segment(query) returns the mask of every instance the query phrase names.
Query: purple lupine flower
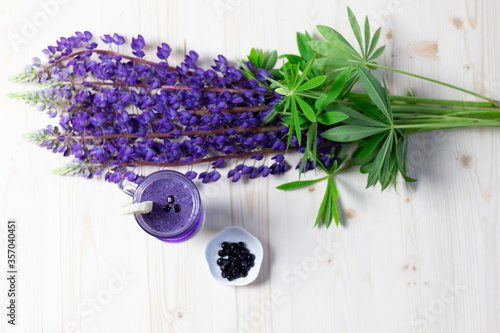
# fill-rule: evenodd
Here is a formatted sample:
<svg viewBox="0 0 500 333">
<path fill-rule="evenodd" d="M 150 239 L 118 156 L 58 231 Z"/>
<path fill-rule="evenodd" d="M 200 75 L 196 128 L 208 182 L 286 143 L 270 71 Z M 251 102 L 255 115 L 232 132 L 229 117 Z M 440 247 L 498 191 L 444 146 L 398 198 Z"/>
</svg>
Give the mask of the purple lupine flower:
<svg viewBox="0 0 500 333">
<path fill-rule="evenodd" d="M 203 69 L 196 64 L 200 56 L 191 50 L 177 67 L 170 67 L 166 62 L 172 51 L 169 45 L 164 43 L 157 47 L 156 56 L 162 61 L 155 63 L 143 61 L 146 42 L 140 34 L 129 43 L 136 59 L 131 60 L 109 49 L 113 45 L 124 45 L 125 39 L 117 34 L 106 34 L 99 38 L 107 45 L 105 50 L 99 49 L 90 32 L 85 31 L 57 41 L 55 45 L 48 46 L 43 52 L 48 58 L 48 64 L 42 65 L 40 59 L 35 59 L 22 76 L 23 82 L 43 82 L 52 88 L 24 94 L 17 97 L 44 110 L 51 116 L 60 116 L 59 127 L 48 127 L 31 135 L 32 141 L 51 150 L 78 159 L 68 170 L 88 178 L 103 173 L 106 181 L 117 182 L 124 178 L 140 183 L 144 179 L 131 169 L 138 165 L 162 165 L 169 166 L 201 163 L 205 158 L 211 161 L 212 170 L 198 174 L 191 170 L 185 176 L 207 183 L 217 181 L 221 178 L 220 170 L 227 165 L 226 158 L 238 159 L 238 165 L 226 174 L 234 183 L 243 177 L 250 179 L 286 172 L 290 167 L 282 154 L 286 148 L 286 136 L 288 129 L 280 123 L 279 117 L 265 127 L 261 127 L 261 122 L 282 97 L 260 85 L 256 80 L 246 78 L 240 69 L 230 65 L 226 58 L 219 55 L 210 69 Z M 332 147 L 320 147 L 318 154 L 325 165 L 333 164 L 337 157 L 331 156 Z M 272 75 L 264 69 L 256 69 L 249 62 L 248 66 L 260 81 Z M 274 152 L 271 165 L 266 165 L 264 155 Z M 300 149 L 295 135 L 290 144 Z M 245 165 L 244 159 L 249 157 L 254 165 Z M 322 146 L 323 139 L 318 135 L 318 145 Z M 252 128 L 260 128 L 256 133 Z"/>
</svg>

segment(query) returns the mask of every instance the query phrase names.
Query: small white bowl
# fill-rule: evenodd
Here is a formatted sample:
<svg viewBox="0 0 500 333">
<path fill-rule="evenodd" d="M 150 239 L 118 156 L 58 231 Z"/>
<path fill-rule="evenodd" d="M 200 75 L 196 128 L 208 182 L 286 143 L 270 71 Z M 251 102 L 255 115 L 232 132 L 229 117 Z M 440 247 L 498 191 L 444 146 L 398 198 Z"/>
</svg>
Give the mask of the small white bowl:
<svg viewBox="0 0 500 333">
<path fill-rule="evenodd" d="M 255 280 L 259 274 L 263 258 L 263 248 L 261 242 L 255 237 L 241 227 L 233 226 L 225 228 L 209 240 L 205 247 L 205 258 L 210 273 L 215 280 L 222 285 L 241 286 L 249 284 Z M 221 246 L 222 242 L 244 242 L 250 253 L 255 254 L 255 265 L 248 272 L 247 277 L 243 277 L 230 281 L 221 277 L 221 270 L 216 262 L 219 257 L 218 251 L 222 249 Z"/>
</svg>

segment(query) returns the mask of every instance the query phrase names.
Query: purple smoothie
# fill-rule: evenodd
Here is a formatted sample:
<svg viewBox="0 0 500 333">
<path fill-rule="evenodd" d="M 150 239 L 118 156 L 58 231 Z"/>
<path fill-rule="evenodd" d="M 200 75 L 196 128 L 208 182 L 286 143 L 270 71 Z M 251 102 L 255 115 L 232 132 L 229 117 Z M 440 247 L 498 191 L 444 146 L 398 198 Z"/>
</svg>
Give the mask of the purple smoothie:
<svg viewBox="0 0 500 333">
<path fill-rule="evenodd" d="M 153 201 L 153 208 L 151 212 L 144 214 L 136 214 L 135 217 L 139 225 L 148 233 L 164 241 L 171 242 L 180 242 L 192 236 L 199 226 L 201 221 L 202 211 L 201 200 L 199 192 L 193 181 L 177 171 L 167 170 L 162 170 L 154 173 L 145 178 L 142 183 L 138 186 L 133 195 L 133 202 Z"/>
<path fill-rule="evenodd" d="M 187 223 L 191 220 L 193 214 L 194 202 L 194 198 L 191 189 L 183 182 L 173 178 L 167 178 L 154 181 L 145 188 L 141 196 L 140 201 L 153 201 L 153 209 L 150 213 L 142 214 L 145 223 L 153 229 L 162 233 L 176 233 L 183 229 Z M 168 200 L 169 196 L 173 202 L 169 203 Z M 174 209 L 178 207 L 180 207 L 180 212 Z"/>
</svg>

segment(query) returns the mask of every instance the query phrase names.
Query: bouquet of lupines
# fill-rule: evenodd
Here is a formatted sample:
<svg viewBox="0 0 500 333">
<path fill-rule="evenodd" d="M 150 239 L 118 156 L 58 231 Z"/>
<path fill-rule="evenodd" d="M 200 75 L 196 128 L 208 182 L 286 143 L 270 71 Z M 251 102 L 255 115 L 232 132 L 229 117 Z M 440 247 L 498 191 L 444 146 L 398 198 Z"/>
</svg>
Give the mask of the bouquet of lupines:
<svg viewBox="0 0 500 333">
<path fill-rule="evenodd" d="M 291 169 L 284 157 L 284 152 L 297 151 L 303 154 L 298 166 L 299 180 L 277 187 L 284 190 L 302 187 L 323 180 L 327 180 L 327 188 L 316 218 L 316 225 L 322 222 L 328 227 L 333 219 L 338 224 L 339 219 L 336 204 L 338 193 L 332 176 L 353 165 L 368 175 L 367 188 L 377 184 L 386 190 L 399 172 L 406 182 L 414 182 L 406 173 L 407 134 L 434 130 L 467 127 L 496 127 L 500 125 L 500 103 L 490 98 L 438 81 L 380 65 L 375 60 L 384 52 L 384 46 L 378 47 L 380 28 L 371 34 L 367 17 L 362 31 L 353 13 L 348 9 L 349 20 L 360 49 L 354 48 L 335 28 L 316 26 L 325 40 L 313 40 L 308 33 L 297 33 L 298 54 L 277 55 L 275 50 L 264 57 L 263 52 L 252 49 L 247 59 L 239 60 L 237 67 L 231 66 L 223 55 L 219 55 L 210 69 L 197 67 L 198 54 L 191 50 L 182 63 L 175 67 L 167 62 L 172 48 L 164 43 L 157 47 L 157 61 L 146 60 L 145 41 L 141 35 L 131 39 L 132 56 L 119 53 L 125 39 L 116 33 L 99 37 L 106 46 L 100 48 L 90 32 L 77 32 L 75 36 L 61 39 L 43 51 L 49 60 L 43 64 L 38 58 L 20 74 L 13 77 L 14 81 L 38 84 L 39 90 L 9 94 L 14 98 L 26 101 L 59 120 L 57 127 L 50 125 L 26 136 L 29 140 L 54 152 L 73 157 L 73 161 L 55 172 L 59 174 L 79 175 L 89 178 L 104 173 L 104 180 L 117 183 L 124 178 L 138 183 L 142 181 L 141 166 L 169 167 L 210 162 L 207 171 L 199 174 L 191 169 L 185 175 L 209 184 L 220 179 L 220 170 L 225 167 L 228 176 L 234 183 L 243 177 L 254 178 L 283 173 Z M 403 96 L 389 95 L 384 81 L 380 82 L 370 71 L 379 68 L 389 70 L 423 79 L 471 94 L 483 101 L 456 101 L 416 97 L 413 93 Z M 300 180 L 300 174 L 317 168 L 323 169 L 327 176 L 314 180 Z M 351 154 L 340 155 L 345 144 L 357 145 Z M 358 80 L 365 92 L 350 91 Z"/>
</svg>

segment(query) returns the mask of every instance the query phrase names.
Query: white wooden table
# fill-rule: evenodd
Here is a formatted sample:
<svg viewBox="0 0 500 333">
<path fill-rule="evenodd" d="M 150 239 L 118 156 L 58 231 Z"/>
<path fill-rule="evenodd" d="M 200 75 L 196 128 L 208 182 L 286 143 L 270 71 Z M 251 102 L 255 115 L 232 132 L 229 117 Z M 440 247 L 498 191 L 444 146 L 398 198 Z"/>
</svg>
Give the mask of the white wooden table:
<svg viewBox="0 0 500 333">
<path fill-rule="evenodd" d="M 232 60 L 246 55 L 252 46 L 283 53 L 296 52 L 295 32 L 307 30 L 317 35 L 314 28 L 318 23 L 333 26 L 352 40 L 345 7 L 349 4 L 359 19 L 368 14 L 375 26 L 383 26 L 382 40 L 388 47 L 380 62 L 397 68 L 432 77 L 500 99 L 500 6 L 496 0 L 314 1 L 217 0 L 213 1 L 134 1 L 8 0 L 0 2 L 0 100 L 1 106 L 0 255 L 0 332 L 453 332 L 500 332 L 500 129 L 467 129 L 412 136 L 409 173 L 420 181 L 408 188 L 401 184 L 381 194 L 379 188 L 365 190 L 366 178 L 354 169 L 337 178 L 346 225 L 330 228 L 311 228 L 326 184 L 319 184 L 307 189 L 284 193 L 274 189 L 278 184 L 296 179 L 297 173 L 232 184 L 225 178 L 214 185 L 200 187 L 208 220 L 201 232 L 188 241 L 176 245 L 163 243 L 144 233 L 130 216 L 119 216 L 119 208 L 130 200 L 111 183 L 52 175 L 52 169 L 66 160 L 22 140 L 20 134 L 43 127 L 50 122 L 46 114 L 5 97 L 5 93 L 27 88 L 6 81 L 7 77 L 21 69 L 47 45 L 78 30 L 91 30 L 95 36 L 117 32 L 129 38 L 141 33 L 149 44 L 149 53 L 154 54 L 152 46 L 165 41 L 175 49 L 172 60 L 181 61 L 184 50 L 197 50 L 205 67 L 220 53 Z M 203 258 L 203 247 L 212 235 L 230 225 L 242 226 L 263 241 L 265 255 L 261 273 L 255 284 L 238 288 L 219 286 L 209 276 Z M 7 325 L 7 218 L 17 218 L 17 326 Z M 426 82 L 386 73 L 391 92 L 403 94 L 411 87 L 419 96 L 461 99 L 470 97 Z"/>
</svg>

